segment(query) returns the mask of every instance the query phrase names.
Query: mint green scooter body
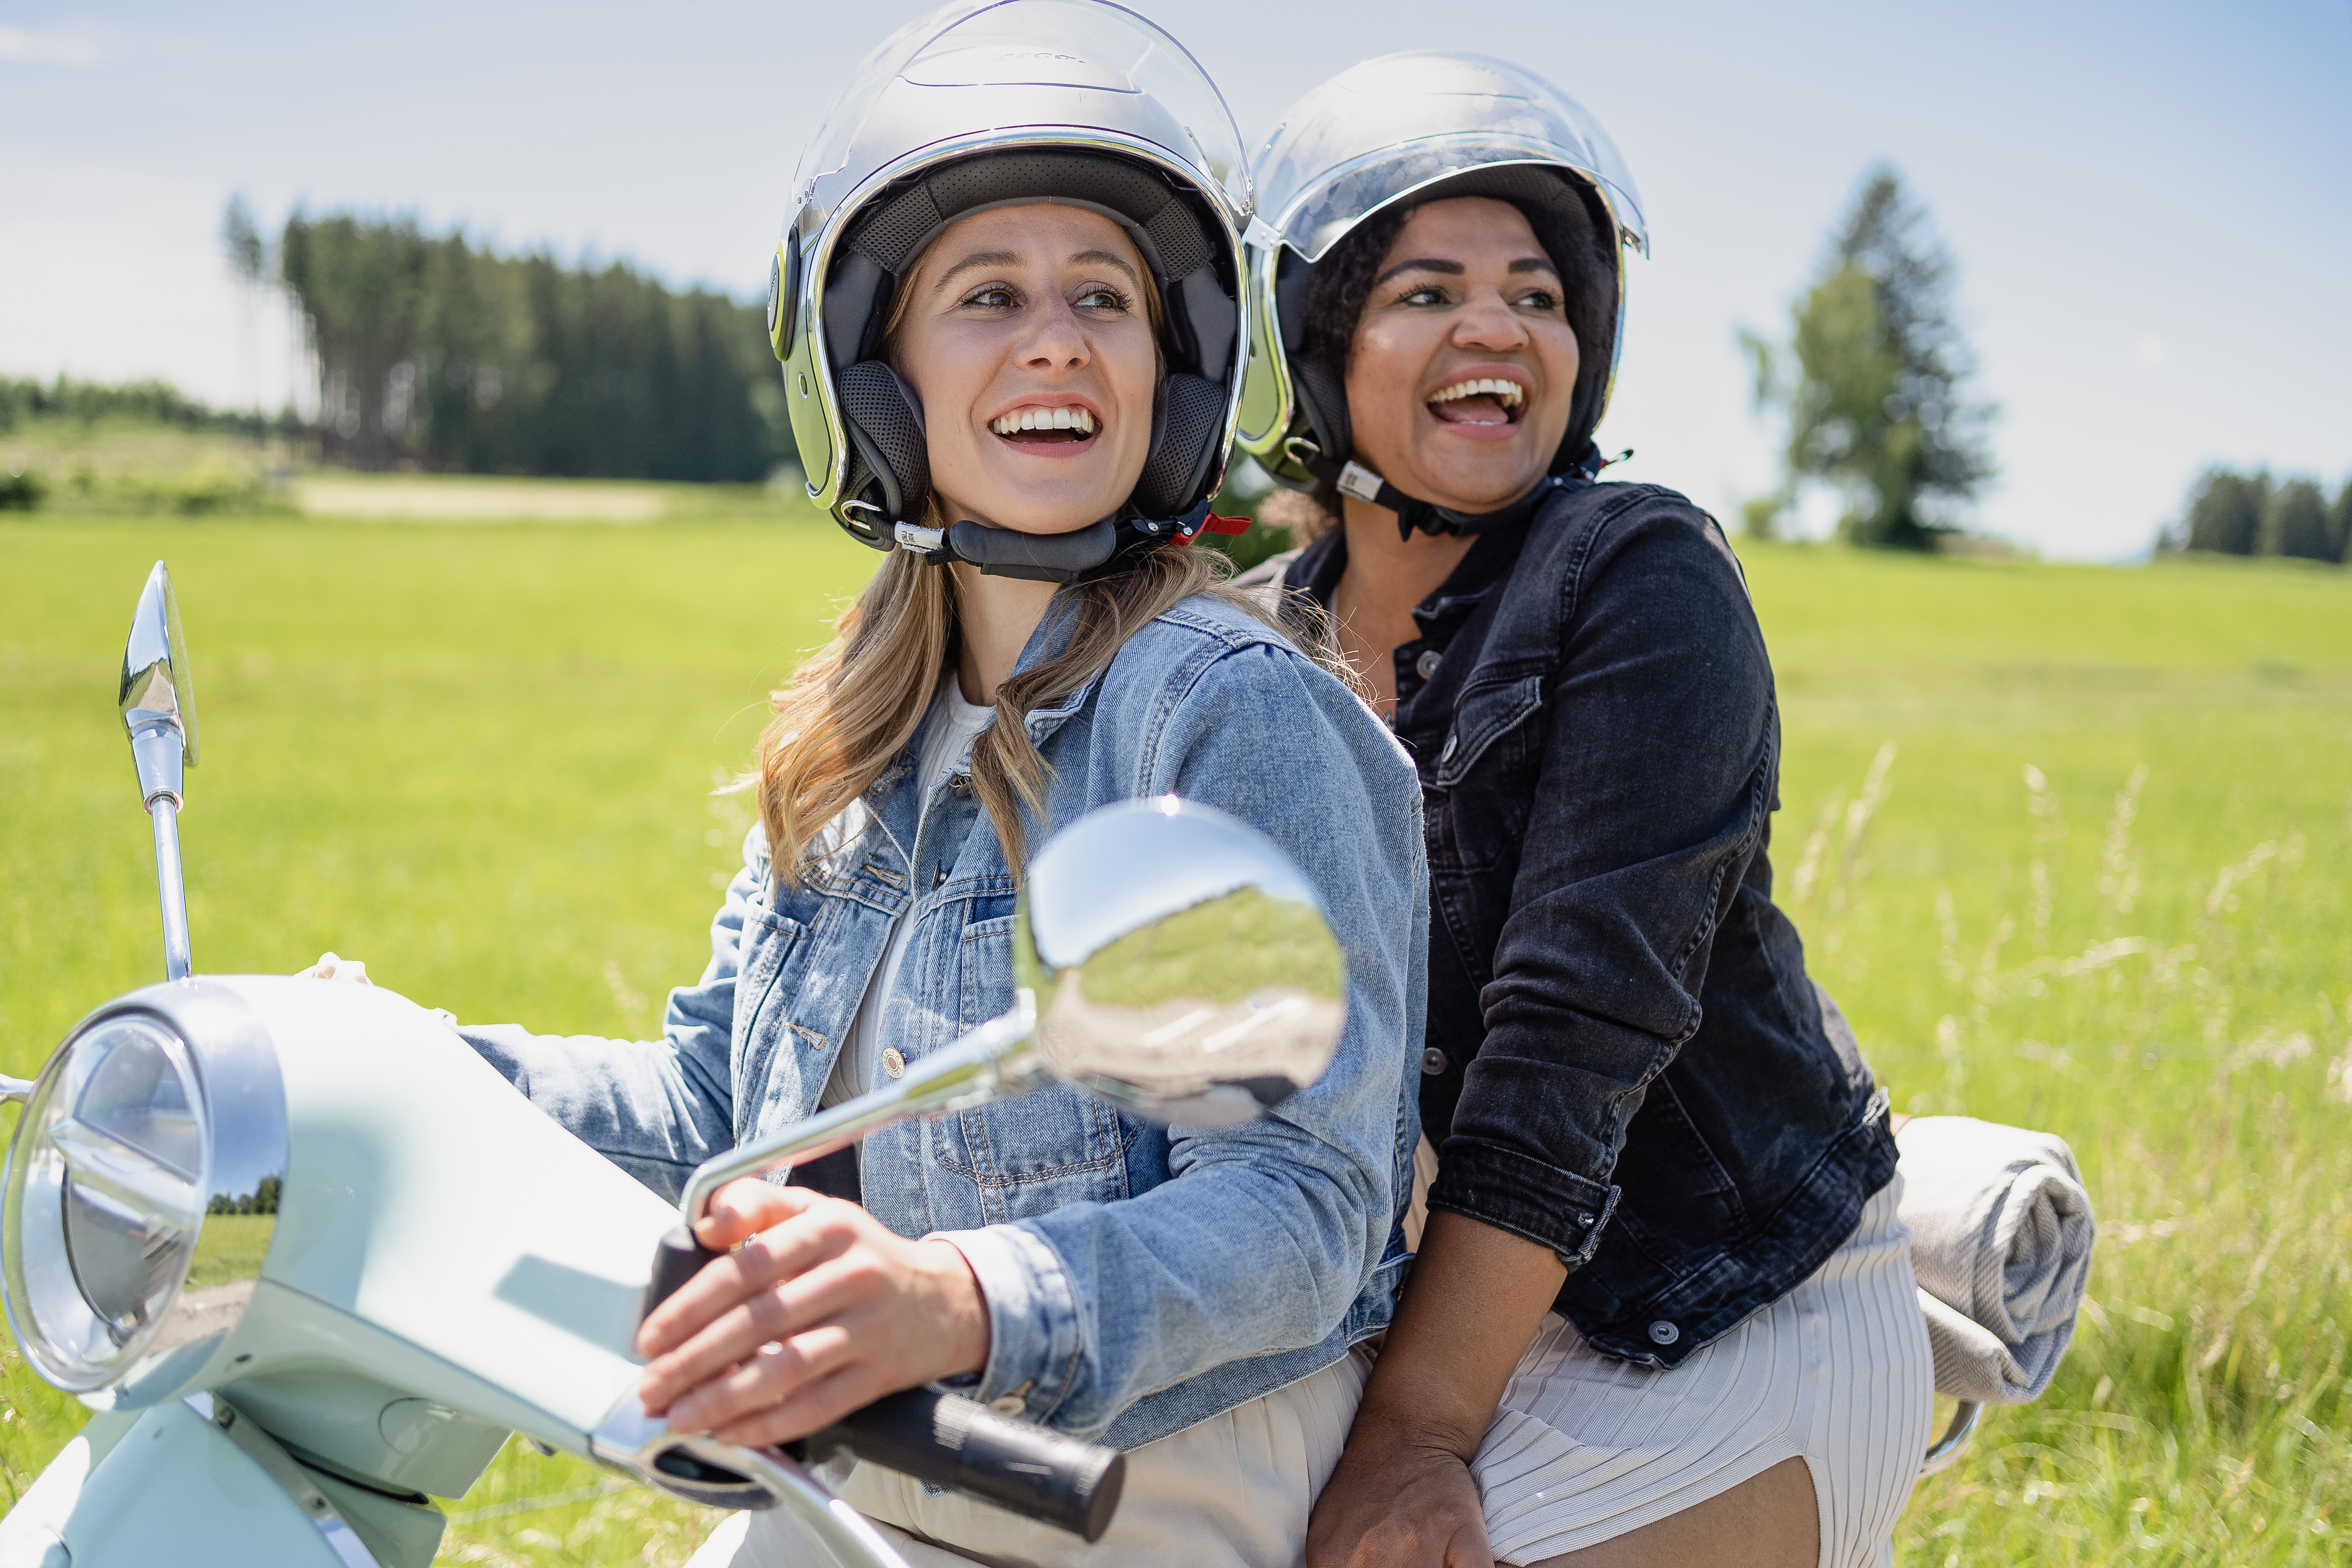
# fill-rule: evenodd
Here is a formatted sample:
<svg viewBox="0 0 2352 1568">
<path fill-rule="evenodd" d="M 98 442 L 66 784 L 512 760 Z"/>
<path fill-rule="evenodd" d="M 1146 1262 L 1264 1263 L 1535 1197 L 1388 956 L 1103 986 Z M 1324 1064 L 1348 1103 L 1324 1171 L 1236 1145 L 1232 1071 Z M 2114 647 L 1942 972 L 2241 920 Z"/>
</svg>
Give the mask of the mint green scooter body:
<svg viewBox="0 0 2352 1568">
<path fill-rule="evenodd" d="M 0 1524 L 0 1561 L 14 1568 L 64 1568 L 64 1563 L 169 1563 L 190 1568 L 228 1568 L 232 1563 L 346 1565 L 290 1496 L 210 1422 L 177 1400 L 137 1415 L 100 1416 L 61 1452 Z"/>
<path fill-rule="evenodd" d="M 131 1400 L 119 1387 L 85 1397 L 100 1413 L 0 1523 L 0 1568 L 148 1568 L 157 1563 L 247 1568 L 426 1568 L 441 1528 L 418 1494 L 462 1495 L 512 1431 L 584 1458 L 592 1430 L 639 1375 L 631 1341 L 655 1244 L 677 1211 L 530 1104 L 437 1016 L 383 988 L 274 976 L 177 982 L 227 990 L 259 1022 L 274 1049 L 286 1099 L 287 1171 L 275 1232 L 241 1317 L 191 1377 Z M 248 1451 L 257 1427 L 300 1471 L 276 1479 Z M 297 1494 L 349 1524 L 344 1538 L 322 1529 Z M 212 1415 L 247 1421 L 242 1447 Z"/>
</svg>

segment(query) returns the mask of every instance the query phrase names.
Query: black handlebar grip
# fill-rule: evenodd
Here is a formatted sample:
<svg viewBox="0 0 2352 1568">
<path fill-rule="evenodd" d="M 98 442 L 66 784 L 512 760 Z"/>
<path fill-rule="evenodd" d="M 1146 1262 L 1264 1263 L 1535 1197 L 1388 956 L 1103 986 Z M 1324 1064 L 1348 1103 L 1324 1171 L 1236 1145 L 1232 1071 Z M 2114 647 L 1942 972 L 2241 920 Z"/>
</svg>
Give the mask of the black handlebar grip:
<svg viewBox="0 0 2352 1568">
<path fill-rule="evenodd" d="M 703 1247 L 683 1222 L 664 1235 L 657 1244 L 651 1277 L 642 1298 L 638 1320 L 640 1323 L 662 1302 L 681 1288 L 709 1262 L 726 1255 Z"/>
<path fill-rule="evenodd" d="M 849 1415 L 805 1441 L 811 1459 L 837 1450 L 990 1503 L 1097 1542 L 1111 1524 L 1124 1482 L 1124 1455 L 1115 1448 L 1083 1443 L 1032 1423 L 1004 1416 L 972 1400 L 924 1388 L 891 1394 Z"/>
</svg>

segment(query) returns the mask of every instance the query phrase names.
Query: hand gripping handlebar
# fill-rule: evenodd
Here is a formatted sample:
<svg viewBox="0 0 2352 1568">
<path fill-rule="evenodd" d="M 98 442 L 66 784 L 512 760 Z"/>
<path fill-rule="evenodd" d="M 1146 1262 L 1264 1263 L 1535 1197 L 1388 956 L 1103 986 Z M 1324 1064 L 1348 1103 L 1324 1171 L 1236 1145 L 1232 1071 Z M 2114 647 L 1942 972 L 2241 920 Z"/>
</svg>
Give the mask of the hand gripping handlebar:
<svg viewBox="0 0 2352 1568">
<path fill-rule="evenodd" d="M 795 1457 L 812 1464 L 841 1452 L 991 1503 L 1096 1542 L 1108 1528 L 1117 1508 L 1124 1479 L 1124 1455 L 1115 1448 L 1080 1442 L 1037 1425 L 999 1414 L 976 1401 L 937 1390 L 914 1389 L 885 1396 L 792 1446 Z M 641 1307 L 640 1321 L 710 1261 L 723 1255 L 704 1247 L 682 1224 L 663 1237 Z"/>
</svg>

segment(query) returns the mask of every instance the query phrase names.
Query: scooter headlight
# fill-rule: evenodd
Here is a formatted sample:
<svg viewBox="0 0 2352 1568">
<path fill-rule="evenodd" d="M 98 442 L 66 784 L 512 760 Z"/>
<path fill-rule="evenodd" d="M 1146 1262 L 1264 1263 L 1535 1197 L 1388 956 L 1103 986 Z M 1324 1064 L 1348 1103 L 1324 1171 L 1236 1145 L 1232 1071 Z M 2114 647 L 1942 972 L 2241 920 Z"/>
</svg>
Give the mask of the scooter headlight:
<svg viewBox="0 0 2352 1568">
<path fill-rule="evenodd" d="M 0 1251 L 10 1326 L 36 1369 L 57 1386 L 80 1394 L 130 1384 L 128 1404 L 169 1394 L 173 1371 L 191 1374 L 242 1314 L 272 1230 L 284 1169 L 282 1098 L 252 1092 L 278 1090 L 273 1069 L 266 1084 L 250 1083 L 250 1051 L 229 1050 L 224 1085 L 207 1084 L 206 1054 L 191 1046 L 190 1021 L 143 1011 L 118 1011 L 90 1020 L 51 1058 L 26 1103 L 7 1161 Z M 276 1097 L 277 1156 L 221 1158 L 216 1122 L 223 1087 L 234 1111 L 250 1111 L 255 1100 Z"/>
</svg>

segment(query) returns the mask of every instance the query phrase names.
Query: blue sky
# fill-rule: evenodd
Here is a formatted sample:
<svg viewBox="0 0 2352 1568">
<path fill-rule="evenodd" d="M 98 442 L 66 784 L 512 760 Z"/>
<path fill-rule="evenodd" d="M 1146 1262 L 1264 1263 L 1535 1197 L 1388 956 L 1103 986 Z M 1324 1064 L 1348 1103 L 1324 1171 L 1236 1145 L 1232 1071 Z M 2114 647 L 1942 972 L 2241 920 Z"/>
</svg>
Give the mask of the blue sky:
<svg viewBox="0 0 2352 1568">
<path fill-rule="evenodd" d="M 1774 433 L 1750 416 L 1735 327 L 1777 330 L 1865 165 L 1890 159 L 1927 203 L 1960 261 L 1959 303 L 1979 353 L 2003 475 L 1981 505 L 1980 525 L 2060 556 L 2111 560 L 2142 550 L 2201 466 L 2218 460 L 2345 479 L 2352 458 L 2352 0 L 1948 7 L 1836 3 L 1795 6 L 1497 0 L 1480 5 L 1143 0 L 1217 78 L 1253 145 L 1304 88 L 1361 58 L 1408 47 L 1469 48 L 1528 63 L 1583 100 L 1611 128 L 1643 187 L 1655 255 L 1634 268 L 1626 357 L 1603 441 L 1638 451 L 1625 476 L 1676 486 L 1725 515 L 1773 481 Z M 293 365 L 281 311 L 245 306 L 221 268 L 215 234 L 228 193 L 244 189 L 269 225 L 294 205 L 410 211 L 510 247 L 546 244 L 567 257 L 625 257 L 667 277 L 752 295 L 762 283 L 793 161 L 844 70 L 919 5 L 693 0 L 667 7 L 418 0 L 395 7 L 265 2 L 211 6 L 0 0 L 0 373 L 164 376 L 218 402 L 283 398 Z"/>
</svg>

